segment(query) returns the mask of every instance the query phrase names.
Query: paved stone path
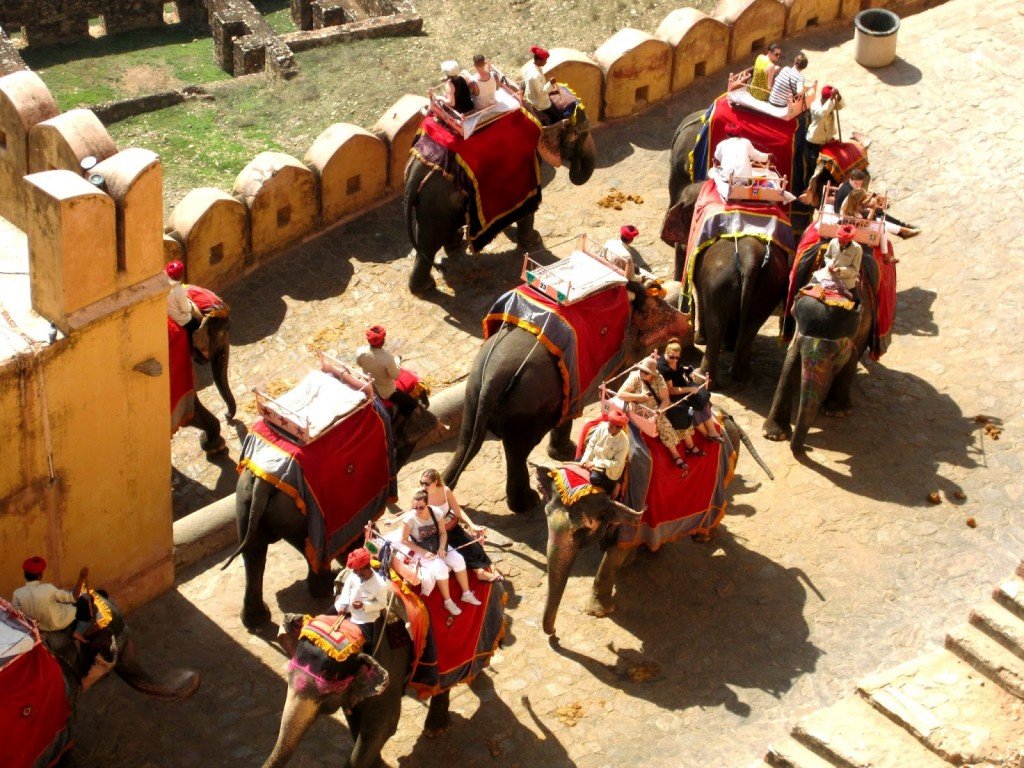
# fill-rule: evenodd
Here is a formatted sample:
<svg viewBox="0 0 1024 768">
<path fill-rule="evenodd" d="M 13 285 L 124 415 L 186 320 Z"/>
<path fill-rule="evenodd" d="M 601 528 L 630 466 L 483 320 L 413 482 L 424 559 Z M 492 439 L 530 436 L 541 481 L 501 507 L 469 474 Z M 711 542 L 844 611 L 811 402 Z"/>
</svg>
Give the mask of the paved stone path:
<svg viewBox="0 0 1024 768">
<path fill-rule="evenodd" d="M 897 63 L 875 73 L 854 65 L 849 34 L 823 31 L 802 41 L 811 59 L 811 77 L 840 85 L 850 105 L 843 113 L 843 128 L 871 133 L 875 187 L 894 192 L 896 214 L 925 226 L 924 235 L 896 246 L 900 264 L 899 312 L 892 349 L 882 362 L 863 368 L 854 387 L 856 414 L 811 433 L 809 462 L 796 464 L 786 447 L 759 438 L 783 355 L 767 327 L 755 348 L 755 375 L 750 383 L 717 397 L 750 433 L 777 476 L 773 484 L 743 456 L 724 527 L 711 545 L 678 544 L 637 560 L 620 583 L 619 612 L 600 622 L 580 613 L 599 553 L 581 556 L 559 616 L 560 646 L 550 647 L 538 628 L 543 589 L 544 524 L 539 514 L 515 517 L 503 507 L 501 452 L 490 442 L 459 486 L 459 495 L 480 520 L 516 542 L 499 563 L 514 583 L 509 639 L 488 673 L 454 695 L 455 726 L 443 739 L 420 739 L 425 707 L 407 699 L 401 729 L 384 751 L 391 765 L 616 766 L 640 760 L 682 766 L 747 765 L 784 736 L 798 717 L 836 701 L 862 675 L 911 657 L 926 641 L 934 641 L 1018 561 L 1022 547 L 1020 404 L 1024 396 L 1024 359 L 1020 351 L 1024 194 L 1015 182 L 1024 170 L 1018 67 L 1024 17 L 1012 0 L 954 0 L 902 22 Z M 455 265 L 449 286 L 430 303 L 409 297 L 404 287 L 408 261 L 399 205 L 392 205 L 297 249 L 227 293 L 235 311 L 234 383 L 237 391 L 278 377 L 299 376 L 308 364 L 307 340 L 350 350 L 369 321 L 384 321 L 420 371 L 441 383 L 465 374 L 478 343 L 480 318 L 496 293 L 514 283 L 519 257 L 502 250 Z M 180 574 L 179 588 L 135 614 L 139 642 L 157 662 L 185 661 L 203 670 L 204 687 L 189 703 L 149 704 L 114 680 L 83 698 L 78 756 L 84 766 L 257 765 L 272 745 L 285 692 L 282 657 L 260 635 L 247 636 L 236 619 L 243 582 L 240 562 L 222 573 L 208 560 Z M 551 246 L 583 230 L 603 238 L 627 220 L 640 226 L 640 250 L 664 273 L 672 255 L 656 238 L 666 201 L 667 147 L 679 118 L 707 104 L 722 85 L 717 81 L 655 108 L 638 121 L 600 130 L 601 165 L 587 186 L 573 189 L 561 171 L 547 188 L 538 226 Z M 185 509 L 231 489 L 235 475 L 228 461 L 209 469 L 186 431 L 175 440 L 176 489 Z M 275 611 L 309 609 L 300 556 L 278 545 L 269 560 L 266 594 Z M 293 764 L 299 766 L 335 765 L 350 742 L 340 719 L 318 722 Z M 616 213 L 595 205 L 614 186 L 645 199 Z M 400 476 L 405 500 L 421 468 L 446 464 L 446 452 L 414 461 Z M 981 413 L 1005 422 L 1001 441 L 992 441 L 973 419 Z"/>
</svg>

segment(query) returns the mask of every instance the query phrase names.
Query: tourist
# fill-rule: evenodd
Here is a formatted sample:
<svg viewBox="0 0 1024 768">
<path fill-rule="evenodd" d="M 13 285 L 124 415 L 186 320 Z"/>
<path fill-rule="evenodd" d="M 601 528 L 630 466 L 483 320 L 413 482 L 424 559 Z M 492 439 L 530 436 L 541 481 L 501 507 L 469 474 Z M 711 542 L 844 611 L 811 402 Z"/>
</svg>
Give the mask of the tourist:
<svg viewBox="0 0 1024 768">
<path fill-rule="evenodd" d="M 811 86 L 805 86 L 805 79 L 802 73 L 808 64 L 808 59 L 802 52 L 795 56 L 792 66 L 782 67 L 776 76 L 768 98 L 769 104 L 783 108 L 788 107 L 792 99 L 800 99 L 813 94 L 817 86 L 816 80 Z"/>
<path fill-rule="evenodd" d="M 70 591 L 59 588 L 42 580 L 47 564 L 45 559 L 34 555 L 23 562 L 24 585 L 14 591 L 12 601 L 14 607 L 38 623 L 39 629 L 44 632 L 63 632 L 72 627 L 72 637 L 80 643 L 87 643 L 85 635 L 92 623 L 92 618 L 89 598 L 84 593 L 88 569 L 83 567 L 74 588 Z"/>
<path fill-rule="evenodd" d="M 458 62 L 453 60 L 449 60 L 441 63 L 441 70 L 447 76 L 445 103 L 459 113 L 466 114 L 472 111 L 474 106 L 469 83 L 462 75 Z"/>
<path fill-rule="evenodd" d="M 167 299 L 168 304 L 167 309 L 168 315 L 172 321 L 185 328 L 189 335 L 190 343 L 193 334 L 199 327 L 201 323 L 201 315 L 189 299 L 182 282 L 185 270 L 184 264 L 179 260 L 173 260 L 165 265 L 164 270 L 166 276 L 171 287 Z"/>
<path fill-rule="evenodd" d="M 768 101 L 769 95 L 774 83 L 775 78 L 781 68 L 778 64 L 782 55 L 782 49 L 777 43 L 773 43 L 768 46 L 765 53 L 759 54 L 756 59 L 753 67 L 751 79 L 748 89 L 750 94 L 755 98 L 761 101 Z"/>
<path fill-rule="evenodd" d="M 853 169 L 849 174 L 846 181 L 841 184 L 835 193 L 834 210 L 838 212 L 842 211 L 847 197 L 853 190 L 860 189 L 867 190 L 870 184 L 870 173 L 865 169 Z M 875 216 L 864 216 L 868 218 L 876 218 L 884 214 L 885 218 L 885 230 L 887 234 L 894 234 L 906 239 L 921 233 L 921 229 L 914 225 L 905 223 L 894 217 L 887 211 L 882 210 L 877 207 L 872 207 Z"/>
<path fill-rule="evenodd" d="M 523 66 L 521 70 L 524 82 L 523 91 L 523 97 L 541 116 L 543 121 L 549 124 L 558 123 L 562 118 L 560 111 L 551 101 L 550 96 L 558 92 L 558 87 L 554 78 L 546 79 L 542 70 L 550 55 L 548 51 L 534 44 L 530 49 L 532 59 Z"/>
<path fill-rule="evenodd" d="M 638 363 L 634 370 L 628 375 L 622 387 L 616 395 L 628 405 L 641 406 L 651 409 L 652 413 L 641 413 L 643 418 L 653 418 L 659 439 L 668 450 L 674 463 L 684 474 L 688 474 L 688 467 L 677 449 L 679 439 L 666 414 L 662 409 L 666 409 L 670 404 L 666 381 L 658 371 L 657 362 L 653 357 L 647 357 Z"/>
<path fill-rule="evenodd" d="M 481 581 L 491 582 L 501 580 L 502 576 L 494 568 L 481 543 L 486 536 L 486 528 L 474 524 L 459 503 L 453 491 L 444 484 L 438 471 L 431 468 L 422 473 L 419 483 L 427 495 L 427 502 L 442 519 L 448 534 L 448 541 L 451 546 L 460 552 L 468 568 L 472 569 Z"/>
<path fill-rule="evenodd" d="M 824 254 L 824 266 L 813 273 L 814 279 L 818 281 L 826 291 L 833 291 L 853 300 L 853 291 L 857 284 L 859 278 L 863 252 L 861 246 L 853 240 L 856 231 L 853 225 L 845 224 L 839 227 L 836 237 L 831 240 Z"/>
<path fill-rule="evenodd" d="M 484 109 L 496 103 L 497 79 L 490 68 L 488 60 L 480 53 L 473 56 L 475 71 L 472 75 L 469 84 L 471 89 L 474 108 L 479 109 Z"/>
<path fill-rule="evenodd" d="M 622 476 L 629 453 L 629 438 L 625 430 L 628 423 L 628 416 L 619 408 L 612 408 L 607 415 L 607 421 L 600 422 L 590 430 L 581 459 L 581 466 L 590 471 L 590 483 L 613 495 L 616 484 Z"/>
<path fill-rule="evenodd" d="M 688 452 L 701 455 L 699 448 L 695 448 L 692 438 L 694 430 L 699 429 L 706 438 L 712 433 L 704 423 L 704 409 L 710 411 L 710 394 L 706 386 L 699 386 L 694 380 L 693 368 L 681 364 L 681 345 L 677 339 L 670 339 L 658 361 L 658 370 L 666 381 L 670 402 L 679 404 L 667 411 L 670 422 L 675 429 L 682 432 L 684 443 Z"/>
<path fill-rule="evenodd" d="M 734 122 L 729 122 L 725 127 L 726 139 L 720 141 L 715 150 L 714 157 L 717 165 L 708 174 L 714 181 L 723 201 L 728 200 L 730 177 L 734 176 L 746 179 L 753 175 L 753 163 L 767 163 L 772 155 L 756 149 L 749 139 L 741 136 L 741 128 Z"/>
<path fill-rule="evenodd" d="M 449 569 L 453 572 L 462 591 L 461 600 L 470 605 L 481 604 L 469 587 L 465 561 L 460 553 L 448 545 L 447 534 L 438 517 L 427 503 L 427 493 L 421 490 L 414 493 L 412 509 L 402 517 L 402 544 L 413 553 L 417 567 L 429 571 L 434 578 L 448 612 L 454 616 L 460 615 L 462 611 L 452 599 L 449 586 Z"/>
<path fill-rule="evenodd" d="M 337 615 L 348 614 L 351 621 L 359 627 L 365 637 L 368 648 L 372 649 L 375 642 L 375 623 L 386 608 L 390 588 L 383 578 L 371 568 L 371 553 L 361 546 L 349 554 L 346 563 L 349 572 L 344 581 L 342 589 L 335 601 L 334 608 Z"/>
<path fill-rule="evenodd" d="M 402 417 L 407 417 L 415 411 L 416 401 L 409 394 L 396 388 L 395 383 L 401 372 L 398 359 L 388 351 L 383 348 L 386 340 L 386 329 L 378 324 L 365 330 L 365 336 L 368 343 L 357 350 L 356 361 L 363 372 L 372 378 L 375 391 L 379 397 L 393 403 Z"/>
</svg>

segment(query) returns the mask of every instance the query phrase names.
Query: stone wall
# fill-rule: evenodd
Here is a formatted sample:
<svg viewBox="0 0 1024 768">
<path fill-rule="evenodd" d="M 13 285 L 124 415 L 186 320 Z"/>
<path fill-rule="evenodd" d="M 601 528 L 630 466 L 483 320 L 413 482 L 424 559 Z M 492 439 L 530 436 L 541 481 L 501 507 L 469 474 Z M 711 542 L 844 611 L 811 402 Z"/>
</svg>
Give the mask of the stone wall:
<svg viewBox="0 0 1024 768">
<path fill-rule="evenodd" d="M 45 46 L 89 38 L 89 19 L 102 16 L 107 34 L 113 34 L 138 29 L 164 26 L 163 11 L 167 0 L 4 0 L 0 5 L 0 25 L 8 30 L 23 29 L 29 46 Z M 201 0 L 175 0 L 182 20 L 201 17 Z"/>
</svg>

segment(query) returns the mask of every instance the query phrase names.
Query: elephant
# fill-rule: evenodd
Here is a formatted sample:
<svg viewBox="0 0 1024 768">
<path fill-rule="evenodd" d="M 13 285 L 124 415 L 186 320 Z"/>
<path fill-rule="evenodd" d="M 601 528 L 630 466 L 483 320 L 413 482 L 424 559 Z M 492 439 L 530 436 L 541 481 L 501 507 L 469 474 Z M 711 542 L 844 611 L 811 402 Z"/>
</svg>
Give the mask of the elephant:
<svg viewBox="0 0 1024 768">
<path fill-rule="evenodd" d="M 568 458 L 576 452 L 569 435 L 572 425 L 571 418 L 563 420 L 563 382 L 554 356 L 529 331 L 507 324 L 504 330 L 487 338 L 479 351 L 466 383 L 466 399 L 457 447 L 443 474 L 447 486 L 454 488 L 461 474 L 480 449 L 487 430 L 502 439 L 506 461 L 506 491 L 508 507 L 515 512 L 524 512 L 539 505 L 541 499 L 530 486 L 526 462 L 529 454 L 541 441 L 546 433 L 550 433 L 549 457 Z M 624 354 L 619 370 L 633 364 L 656 346 L 674 337 L 692 343 L 692 332 L 687 316 L 675 309 L 672 296 L 661 297 L 650 293 L 654 286 L 653 281 L 629 284 L 632 299 L 629 332 L 623 343 Z"/>
<path fill-rule="evenodd" d="M 197 691 L 201 683 L 199 673 L 188 670 L 173 670 L 157 674 L 145 668 L 141 661 L 129 628 L 116 604 L 104 592 L 96 592 L 93 597 L 95 604 L 102 607 L 104 621 L 109 620 L 105 627 L 89 634 L 91 642 L 84 649 L 71 639 L 70 632 L 43 632 L 45 648 L 36 651 L 50 653 L 58 660 L 71 714 L 63 730 L 47 745 L 39 745 L 40 752 L 35 765 L 42 766 L 50 765 L 71 745 L 77 702 L 80 695 L 112 670 L 133 688 L 151 698 L 164 701 L 177 701 L 187 699 Z M 104 664 L 92 665 L 97 653 L 113 658 Z"/>
<path fill-rule="evenodd" d="M 241 553 L 245 567 L 246 583 L 241 618 L 244 625 L 252 629 L 270 620 L 270 610 L 262 598 L 263 580 L 267 551 L 270 544 L 283 539 L 300 552 L 306 552 L 307 522 L 305 514 L 296 505 L 295 500 L 268 481 L 256 476 L 247 468 L 242 468 L 236 487 L 236 519 L 240 544 L 221 568 L 225 568 Z M 400 468 L 408 459 L 419 440 L 437 427 L 439 421 L 423 406 L 421 401 L 413 413 L 401 422 L 394 435 L 396 467 Z M 306 586 L 312 596 L 321 598 L 330 596 L 333 576 L 329 568 L 318 571 L 309 563 Z"/>
<path fill-rule="evenodd" d="M 415 251 L 414 264 L 409 279 L 409 290 L 415 294 L 424 294 L 434 289 L 436 285 L 431 272 L 437 252 L 443 247 L 448 255 L 453 255 L 462 248 L 461 228 L 466 222 L 466 197 L 451 180 L 426 165 L 415 156 L 411 156 L 405 170 L 404 215 L 410 240 Z M 559 123 L 544 128 L 538 149 L 542 158 L 556 166 L 563 164 L 569 166 L 569 179 L 575 186 L 585 184 L 592 176 L 596 163 L 597 151 L 587 118 L 582 109 L 578 109 L 575 120 L 564 119 Z M 530 213 L 517 222 L 517 244 L 525 246 L 535 243 L 539 236 L 534 227 L 534 214 Z"/>
<path fill-rule="evenodd" d="M 354 682 L 343 691 L 332 690 L 321 681 L 311 677 L 307 669 L 318 666 L 324 655 L 322 649 L 297 636 L 295 621 L 286 619 L 282 644 L 296 660 L 302 655 L 313 663 L 289 665 L 288 690 L 277 741 L 263 768 L 279 768 L 289 761 L 305 734 L 320 714 L 331 714 L 343 708 L 354 744 L 345 764 L 345 768 L 371 768 L 379 763 L 381 749 L 397 730 L 401 712 L 401 699 L 414 662 L 414 644 L 405 627 L 408 619 L 401 601 L 397 600 L 391 604 L 386 623 L 379 630 L 383 637 L 372 651 L 372 658 L 364 653 L 341 663 L 346 667 L 336 670 L 338 677 L 352 675 Z M 434 736 L 450 726 L 450 689 L 431 696 L 425 724 L 426 735 Z M 503 586 L 493 583 L 488 604 L 502 606 L 504 598 Z M 387 676 L 382 692 L 371 681 L 373 672 L 382 668 Z M 484 644 L 497 643 L 497 638 L 489 638 Z"/>
<path fill-rule="evenodd" d="M 583 496 L 570 507 L 564 505 L 559 494 L 554 490 L 548 467 L 534 465 L 534 478 L 544 500 L 548 529 L 547 559 L 548 567 L 548 588 L 542 622 L 543 632 L 554 636 L 557 612 L 575 560 L 584 544 L 592 539 L 598 541 L 604 553 L 594 581 L 587 613 L 601 618 L 615 611 L 613 592 L 620 569 L 632 559 L 636 549 L 617 547 L 618 526 L 636 519 L 640 514 L 613 499 L 603 492 Z M 771 478 L 771 473 L 745 433 L 728 414 L 722 413 L 723 424 L 732 445 L 737 446 L 742 442 Z"/>
<path fill-rule="evenodd" d="M 877 284 L 877 265 L 871 257 L 865 257 L 862 265 L 858 308 L 851 310 L 827 305 L 810 296 L 798 296 L 792 310 L 796 323 L 796 332 L 787 352 L 770 410 L 762 428 L 763 437 L 775 441 L 790 439 L 791 450 L 796 456 L 805 453 L 804 444 L 810 427 L 820 410 L 830 416 L 846 416 L 851 410 L 850 391 L 859 361 L 870 341 L 877 303 L 874 290 L 870 287 Z M 794 427 L 792 417 L 792 397 L 799 393 L 799 403 Z"/>
</svg>

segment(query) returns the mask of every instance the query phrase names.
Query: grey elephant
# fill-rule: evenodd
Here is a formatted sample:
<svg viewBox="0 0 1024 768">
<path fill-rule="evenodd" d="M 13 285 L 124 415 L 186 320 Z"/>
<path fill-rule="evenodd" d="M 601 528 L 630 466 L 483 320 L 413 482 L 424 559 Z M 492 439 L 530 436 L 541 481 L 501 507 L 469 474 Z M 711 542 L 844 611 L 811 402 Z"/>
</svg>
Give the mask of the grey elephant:
<svg viewBox="0 0 1024 768">
<path fill-rule="evenodd" d="M 488 431 L 502 439 L 506 462 L 506 494 L 509 508 L 516 512 L 524 512 L 539 505 L 540 498 L 530 485 L 526 461 L 531 451 L 550 433 L 548 454 L 554 458 L 571 458 L 575 451 L 570 435 L 573 414 L 566 414 L 566 397 L 558 362 L 531 332 L 513 325 L 506 325 L 501 331 L 489 337 L 479 351 L 467 381 L 463 419 L 457 446 L 452 458 L 443 473 L 446 485 L 454 488 L 460 476 L 479 450 Z M 691 344 L 692 334 L 688 318 L 673 307 L 673 295 L 663 297 L 652 292 L 654 283 L 631 284 L 634 296 L 629 307 L 628 333 L 622 343 L 619 370 L 626 368 L 673 336 Z M 590 394 L 596 398 L 596 386 Z"/>
<path fill-rule="evenodd" d="M 88 634 L 90 642 L 85 648 L 72 641 L 69 633 L 44 633 L 45 643 L 25 654 L 47 654 L 57 658 L 56 662 L 39 659 L 34 660 L 45 670 L 47 664 L 60 668 L 57 675 L 35 673 L 32 685 L 47 687 L 60 686 L 63 690 L 56 694 L 50 690 L 36 690 L 24 691 L 26 702 L 43 700 L 52 701 L 52 696 L 66 696 L 70 714 L 62 728 L 46 743 L 30 742 L 40 736 L 38 729 L 29 728 L 19 736 L 17 753 L 33 753 L 37 756 L 33 765 L 41 767 L 55 764 L 62 754 L 72 746 L 77 702 L 84 690 L 97 682 L 112 670 L 133 688 L 151 698 L 164 701 L 185 700 L 198 690 L 201 681 L 198 673 L 186 670 L 151 671 L 143 665 L 128 626 L 115 603 L 104 592 L 92 593 L 98 619 Z M 93 661 L 98 654 L 103 654 L 105 665 L 93 668 Z M 26 706 L 25 716 L 32 707 Z"/>
<path fill-rule="evenodd" d="M 345 768 L 370 768 L 379 764 L 381 750 L 398 728 L 401 712 L 401 699 L 413 668 L 415 645 L 406 628 L 409 617 L 400 599 L 391 604 L 385 625 L 379 627 L 382 638 L 375 648 L 364 647 L 364 652 L 339 664 L 331 664 L 321 647 L 299 637 L 294 620 L 288 622 L 282 645 L 292 654 L 293 662 L 289 665 L 288 690 L 277 741 L 263 768 L 279 768 L 287 763 L 318 716 L 331 714 L 342 708 L 355 744 L 345 763 Z M 447 688 L 431 696 L 425 727 L 427 735 L 436 735 L 449 727 L 450 686 L 471 678 L 484 667 L 504 632 L 503 606 L 504 590 L 500 583 L 491 584 L 486 605 L 489 621 L 484 622 L 477 647 L 486 651 L 479 654 L 456 676 L 446 681 Z M 351 686 L 343 683 L 348 676 L 353 680 Z"/>
<path fill-rule="evenodd" d="M 422 294 L 434 289 L 435 285 L 431 272 L 437 252 L 443 247 L 450 256 L 460 252 L 464 246 L 460 231 L 467 220 L 467 197 L 451 179 L 426 164 L 414 154 L 410 158 L 405 170 L 404 214 L 409 237 L 414 249 L 414 264 L 408 282 L 410 292 Z M 586 115 L 582 108 L 576 108 L 574 116 L 542 129 L 538 151 L 542 158 L 555 166 L 564 165 L 568 167 L 570 181 L 575 185 L 582 185 L 590 179 L 595 168 L 597 151 Z M 535 243 L 539 235 L 534 228 L 534 213 L 530 212 L 518 220 L 516 237 L 519 245 L 526 246 Z"/>
<path fill-rule="evenodd" d="M 850 392 L 859 362 L 871 340 L 877 303 L 879 269 L 874 259 L 866 255 L 862 262 L 860 285 L 857 291 L 859 302 L 856 311 L 828 305 L 812 297 L 798 296 L 793 305 L 792 314 L 796 323 L 796 332 L 788 349 L 770 411 L 762 427 L 763 437 L 775 441 L 789 439 L 793 454 L 803 454 L 807 434 L 819 412 L 832 416 L 846 416 L 851 410 Z M 795 396 L 798 400 L 796 419 L 792 419 L 792 402 Z"/>
<path fill-rule="evenodd" d="M 222 568 L 226 568 L 240 553 L 245 564 L 246 582 L 241 619 L 247 628 L 257 627 L 270 619 L 270 609 L 263 600 L 263 580 L 269 544 L 283 539 L 306 556 L 308 565 L 307 586 L 311 596 L 323 598 L 330 596 L 333 579 L 329 563 L 311 563 L 307 549 L 307 516 L 298 507 L 294 498 L 276 487 L 272 482 L 256 476 L 248 467 L 242 467 L 236 487 L 236 518 L 240 544 Z M 418 441 L 438 427 L 438 421 L 420 401 L 412 414 L 402 421 L 394 433 L 395 468 L 400 468 L 408 459 Z M 353 521 L 350 525 L 357 529 L 370 522 L 370 518 Z M 344 482 L 344 475 L 339 473 L 338 482 Z"/>
</svg>

